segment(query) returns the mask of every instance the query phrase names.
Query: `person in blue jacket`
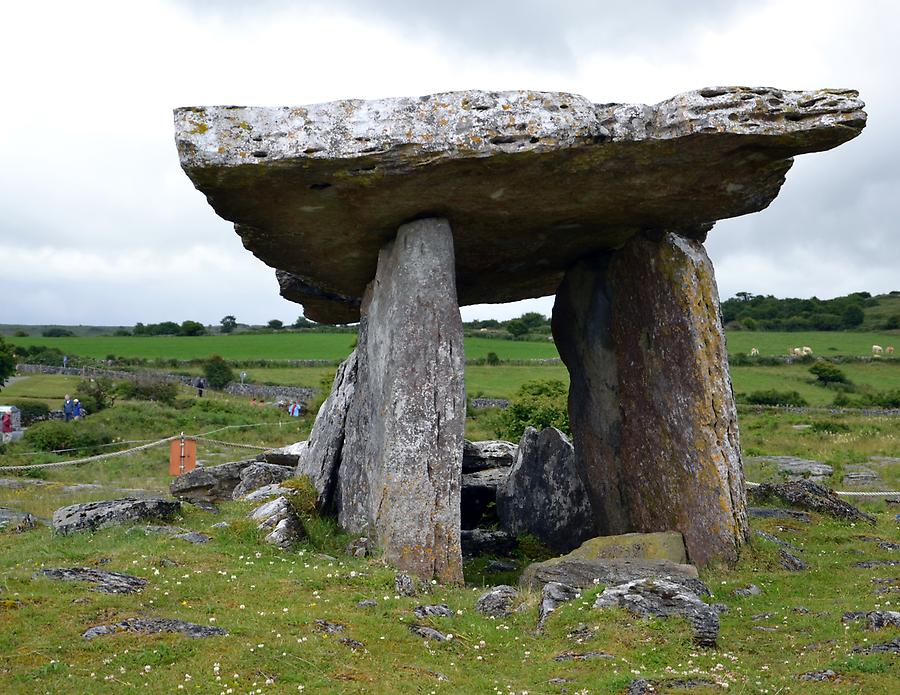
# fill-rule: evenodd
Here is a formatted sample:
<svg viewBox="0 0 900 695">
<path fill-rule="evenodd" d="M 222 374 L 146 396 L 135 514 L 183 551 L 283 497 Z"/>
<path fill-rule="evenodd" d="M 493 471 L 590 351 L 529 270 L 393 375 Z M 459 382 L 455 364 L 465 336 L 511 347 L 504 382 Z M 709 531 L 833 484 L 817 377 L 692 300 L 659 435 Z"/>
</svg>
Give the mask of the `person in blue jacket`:
<svg viewBox="0 0 900 695">
<path fill-rule="evenodd" d="M 74 419 L 81 419 L 82 415 L 82 407 L 80 401 L 76 398 L 73 403 L 72 415 Z"/>
<path fill-rule="evenodd" d="M 64 420 L 67 421 L 71 420 L 73 417 L 74 407 L 74 403 L 70 398 L 69 394 L 66 394 L 65 397 L 63 409 L 64 416 Z"/>
</svg>

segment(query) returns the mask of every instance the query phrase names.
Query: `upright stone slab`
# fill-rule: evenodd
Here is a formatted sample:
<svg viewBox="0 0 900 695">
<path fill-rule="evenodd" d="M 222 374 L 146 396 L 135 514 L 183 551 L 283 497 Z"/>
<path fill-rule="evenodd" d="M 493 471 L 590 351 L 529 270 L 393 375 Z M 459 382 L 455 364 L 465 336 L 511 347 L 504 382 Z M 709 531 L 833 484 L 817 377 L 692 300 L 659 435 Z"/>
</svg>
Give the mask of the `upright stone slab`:
<svg viewBox="0 0 900 695">
<path fill-rule="evenodd" d="M 423 578 L 452 582 L 462 582 L 460 538 L 460 495 L 465 409 L 463 333 L 456 294 L 453 237 L 447 220 L 423 219 L 401 226 L 395 240 L 384 247 L 379 256 L 377 273 L 364 295 L 357 351 L 357 384 L 347 418 L 335 499 L 342 527 L 375 538 L 388 561 Z"/>
<path fill-rule="evenodd" d="M 666 232 L 658 241 L 641 236 L 634 238 L 613 257 L 609 277 L 613 292 L 612 332 L 617 354 L 619 412 L 621 416 L 620 463 L 627 490 L 630 520 L 637 531 L 681 530 L 692 562 L 702 565 L 712 560 L 733 561 L 748 532 L 744 478 L 741 460 L 736 411 L 713 266 L 701 243 Z"/>
<path fill-rule="evenodd" d="M 571 375 L 570 418 L 583 471 L 606 531 L 682 531 L 691 561 L 701 565 L 713 560 L 733 561 L 747 533 L 744 485 L 734 401 L 712 265 L 700 242 L 666 233 L 633 237 L 623 248 L 600 260 L 575 266 L 563 284 L 554 311 L 554 336 Z"/>
<path fill-rule="evenodd" d="M 618 383 L 615 347 L 611 333 L 611 298 L 607 283 L 607 271 L 612 254 L 600 254 L 579 262 L 567 272 L 557 292 L 552 317 L 552 330 L 559 353 L 570 374 L 568 407 L 574 447 L 575 464 L 589 495 L 594 515 L 593 526 L 596 535 L 617 535 L 632 530 L 627 507 L 625 484 L 618 459 L 620 444 L 620 420 L 618 414 Z"/>
<path fill-rule="evenodd" d="M 518 448 L 517 456 L 504 483 L 497 489 L 497 510 L 502 529 L 514 535 L 532 534 L 556 552 L 568 552 L 593 535 L 593 519 L 590 502 L 575 465 L 575 458 L 572 445 L 563 433 L 555 428 L 550 427 L 538 432 L 535 428 L 527 427 Z"/>
</svg>

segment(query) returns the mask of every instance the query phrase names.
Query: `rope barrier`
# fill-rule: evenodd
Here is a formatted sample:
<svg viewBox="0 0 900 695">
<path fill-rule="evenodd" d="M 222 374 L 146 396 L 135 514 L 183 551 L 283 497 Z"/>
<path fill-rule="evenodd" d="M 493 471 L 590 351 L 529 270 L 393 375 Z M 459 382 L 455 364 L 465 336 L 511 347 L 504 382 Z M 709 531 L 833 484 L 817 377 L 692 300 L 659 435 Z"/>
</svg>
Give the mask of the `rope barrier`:
<svg viewBox="0 0 900 695">
<path fill-rule="evenodd" d="M 895 495 L 900 496 L 900 492 L 896 491 L 834 491 L 834 494 L 843 496 L 856 497 L 871 497 L 890 496 Z M 760 486 L 762 484 L 748 481 L 745 483 L 747 488 L 755 488 Z"/>
<path fill-rule="evenodd" d="M 107 444 L 95 445 L 88 445 L 80 447 L 53 450 L 51 451 L 41 451 L 23 452 L 16 455 L 20 456 L 26 456 L 39 455 L 51 453 L 56 454 L 78 451 L 86 449 L 105 448 L 120 446 L 127 444 L 140 444 L 154 441 L 152 440 L 125 440 Z"/>
</svg>

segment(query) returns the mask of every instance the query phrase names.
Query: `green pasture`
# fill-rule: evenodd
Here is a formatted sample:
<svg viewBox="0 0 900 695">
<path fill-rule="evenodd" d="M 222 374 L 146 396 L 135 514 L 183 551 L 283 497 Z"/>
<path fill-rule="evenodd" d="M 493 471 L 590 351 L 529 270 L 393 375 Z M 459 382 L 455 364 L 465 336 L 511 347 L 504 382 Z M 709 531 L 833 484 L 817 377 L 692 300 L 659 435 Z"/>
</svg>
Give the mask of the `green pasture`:
<svg viewBox="0 0 900 695">
<path fill-rule="evenodd" d="M 742 331 L 727 331 L 727 344 L 729 353 L 750 353 L 753 347 L 757 347 L 761 355 L 766 356 L 789 355 L 793 347 L 811 347 L 815 356 L 831 357 L 836 356 L 872 356 L 872 345 L 888 346 L 894 345 L 900 348 L 900 332 L 842 332 L 838 331 L 786 332 Z"/>
</svg>

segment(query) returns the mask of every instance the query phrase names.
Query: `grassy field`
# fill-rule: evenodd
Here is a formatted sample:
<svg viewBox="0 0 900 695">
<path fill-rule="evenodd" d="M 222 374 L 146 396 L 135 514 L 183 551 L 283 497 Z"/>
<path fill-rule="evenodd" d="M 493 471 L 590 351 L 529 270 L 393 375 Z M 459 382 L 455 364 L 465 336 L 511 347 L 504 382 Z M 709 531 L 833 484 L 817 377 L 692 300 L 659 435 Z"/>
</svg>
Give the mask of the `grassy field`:
<svg viewBox="0 0 900 695">
<path fill-rule="evenodd" d="M 812 348 L 816 356 L 830 357 L 835 356 L 872 356 L 872 345 L 888 346 L 893 344 L 900 349 L 900 332 L 774 332 L 752 331 L 727 331 L 728 353 L 750 353 L 752 347 L 757 347 L 762 355 L 788 355 L 793 347 L 807 346 Z"/>
<path fill-rule="evenodd" d="M 685 620 L 640 620 L 622 611 L 600 612 L 590 608 L 602 585 L 555 611 L 542 635 L 534 631 L 540 596 L 527 590 L 520 596 L 521 610 L 496 621 L 477 614 L 473 605 L 485 586 L 511 580 L 533 556 L 523 551 L 509 558 L 517 570 L 491 575 L 483 557 L 466 564 L 466 587 L 431 587 L 429 593 L 409 598 L 395 595 L 392 570 L 377 559 L 354 559 L 343 552 L 349 538 L 324 518 L 309 521 L 310 540 L 288 552 L 266 546 L 246 517 L 252 504 L 226 502 L 215 515 L 185 505 L 176 525 L 211 535 L 211 542 L 197 546 L 127 527 L 61 537 L 44 528 L 20 534 L 0 531 L 0 693 L 106 693 L 139 689 L 155 693 L 414 693 L 621 693 L 632 679 L 695 678 L 715 683 L 685 691 L 695 694 L 805 692 L 893 694 L 900 672 L 896 656 L 851 654 L 853 646 L 884 642 L 897 635 L 897 630 L 865 631 L 860 623 L 841 624 L 842 613 L 892 607 L 894 595 L 875 596 L 873 579 L 896 576 L 895 567 L 853 568 L 862 559 L 890 560 L 896 554 L 860 537 L 899 540 L 895 511 L 880 500 L 861 503 L 879 517 L 876 527 L 864 528 L 814 515 L 812 525 L 753 519 L 752 526 L 799 546 L 810 569 L 795 574 L 780 568 L 776 546 L 754 537 L 735 568 L 711 567 L 700 575 L 725 605 L 718 649 L 697 649 Z M 185 390 L 175 408 L 155 403 L 122 402 L 72 427 L 103 427 L 122 439 L 153 439 L 181 431 L 204 432 L 237 424 L 263 423 L 262 427 L 228 430 L 212 435 L 227 441 L 274 446 L 306 438 L 311 419 L 289 420 L 276 408 L 261 408 L 218 394 L 199 400 Z M 769 413 L 741 413 L 742 446 L 746 454 L 788 454 L 816 458 L 836 465 L 835 487 L 846 468 L 877 455 L 900 456 L 900 418 Z M 131 487 L 164 492 L 168 484 L 165 447 L 107 461 L 41 472 L 29 487 L 0 487 L 0 505 L 49 517 L 54 509 L 71 503 L 124 496 Z M 114 634 L 87 642 L 79 636 L 86 628 L 134 616 L 177 618 L 227 629 L 229 636 L 197 640 L 171 635 Z M 136 574 L 150 583 L 137 595 L 100 595 L 77 583 L 60 583 L 33 577 L 41 568 L 83 566 Z M 507 392 L 522 380 L 539 376 L 565 377 L 563 367 L 471 367 L 467 377 L 498 392 Z M 200 456 L 208 465 L 252 456 L 254 452 L 201 443 Z M 58 377 L 36 376 L 9 386 L 46 395 L 72 384 Z M 31 445 L 27 441 L 0 453 L 0 464 L 57 460 L 53 455 L 24 456 Z M 407 629 L 411 622 L 423 622 L 454 636 L 450 642 L 425 642 Z M 417 620 L 411 610 L 419 604 L 447 603 L 454 616 Z M 841 681 L 822 685 L 797 681 L 797 674 L 827 668 L 837 671 Z M 900 466 L 866 464 L 880 473 L 884 486 L 899 489 Z M 565 651 L 608 653 L 610 658 L 556 661 Z M 341 635 L 322 634 L 314 621 L 326 620 L 347 626 Z M 765 464 L 752 464 L 746 473 L 754 481 L 773 476 Z M 737 597 L 731 592 L 752 582 L 763 590 L 759 596 Z M 361 599 L 375 599 L 375 607 L 358 608 Z M 340 643 L 341 636 L 360 641 L 362 647 Z M 98 488 L 70 487 L 87 482 Z"/>
</svg>

